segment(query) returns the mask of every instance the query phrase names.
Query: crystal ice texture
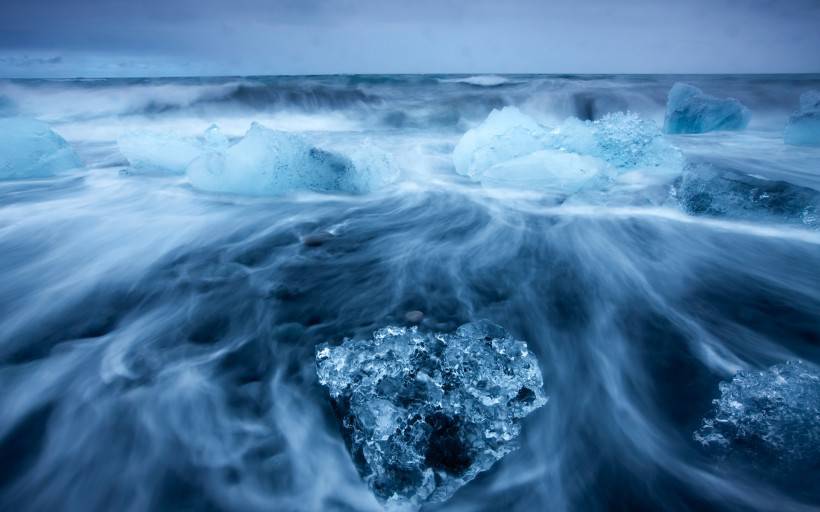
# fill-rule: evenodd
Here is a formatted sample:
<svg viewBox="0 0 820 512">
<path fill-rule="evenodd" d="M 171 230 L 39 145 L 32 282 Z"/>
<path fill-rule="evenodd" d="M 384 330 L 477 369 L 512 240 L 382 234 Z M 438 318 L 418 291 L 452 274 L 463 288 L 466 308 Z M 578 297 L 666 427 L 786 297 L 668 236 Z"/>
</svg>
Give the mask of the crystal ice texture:
<svg viewBox="0 0 820 512">
<path fill-rule="evenodd" d="M 790 361 L 762 371 L 742 371 L 736 374 L 730 382 L 723 382 L 719 385 L 720 397 L 713 401 L 715 407 L 712 415 L 704 419 L 702 426 L 694 434 L 694 439 L 710 451 L 721 457 L 728 457 L 772 465 L 788 471 L 814 467 L 820 459 L 820 375 L 815 367 L 800 361 Z"/>
<path fill-rule="evenodd" d="M 784 131 L 784 140 L 786 144 L 808 146 L 820 146 L 820 91 L 816 90 L 812 90 L 802 94 L 800 98 L 800 106 L 799 110 L 790 116 Z"/>
<path fill-rule="evenodd" d="M 363 478 L 373 492 L 388 509 L 414 510 L 427 502 L 441 502 L 514 449 L 521 429 L 520 420 L 547 402 L 537 361 L 524 342 L 511 338 L 503 328 L 485 321 L 460 326 L 454 334 L 422 333 L 415 328 L 389 327 L 376 331 L 370 339 L 346 340 L 339 346 L 319 345 L 316 351 L 318 381 L 328 389 L 335 412 L 339 419 L 352 456 Z"/>
<path fill-rule="evenodd" d="M 0 179 L 17 179 L 49 177 L 59 172 L 82 167 L 82 162 L 68 143 L 45 123 L 34 119 L 11 117 L 0 119 Z"/>
<path fill-rule="evenodd" d="M 453 160 L 456 171 L 486 185 L 512 187 L 566 194 L 572 194 L 590 185 L 603 186 L 606 182 L 605 177 L 633 171 L 642 171 L 657 175 L 678 175 L 683 163 L 682 153 L 668 142 L 654 123 L 630 112 L 619 112 L 608 114 L 595 121 L 582 121 L 571 117 L 555 128 L 548 129 L 512 106 L 492 112 L 482 124 L 464 134 L 454 150 Z"/>
<path fill-rule="evenodd" d="M 750 118 L 750 110 L 734 98 L 722 99 L 706 94 L 698 88 L 687 84 L 675 83 L 668 94 L 664 129 L 666 133 L 675 134 L 691 134 L 702 133 L 719 130 L 742 130 L 748 125 Z"/>
<path fill-rule="evenodd" d="M 238 141 L 229 146 L 212 148 L 190 163 L 186 171 L 189 180 L 194 187 L 205 191 L 264 196 L 269 195 L 279 195 L 297 191 L 364 193 L 380 188 L 396 180 L 400 172 L 390 155 L 370 144 L 365 144 L 351 153 L 350 157 L 315 147 L 303 137 L 293 133 L 272 130 L 254 122 L 245 135 Z"/>
<path fill-rule="evenodd" d="M 815 229 L 820 228 L 820 192 L 783 181 L 766 180 L 732 171 L 716 169 L 706 164 L 690 165 L 675 183 L 672 193 L 683 211 L 690 214 L 714 217 L 724 217 L 754 221 L 767 220 L 779 223 L 798 224 Z"/>
</svg>

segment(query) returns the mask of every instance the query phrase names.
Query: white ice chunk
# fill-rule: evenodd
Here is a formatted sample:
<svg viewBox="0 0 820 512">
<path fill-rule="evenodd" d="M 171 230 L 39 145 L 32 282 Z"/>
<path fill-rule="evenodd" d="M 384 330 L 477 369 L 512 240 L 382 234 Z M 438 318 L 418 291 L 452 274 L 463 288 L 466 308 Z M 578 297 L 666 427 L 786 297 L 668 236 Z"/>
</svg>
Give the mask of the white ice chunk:
<svg viewBox="0 0 820 512">
<path fill-rule="evenodd" d="M 496 164 L 543 149 L 549 135 L 546 129 L 540 125 L 533 119 L 514 107 L 506 107 L 500 110 L 493 110 L 482 124 L 466 132 L 455 147 L 453 154 L 453 162 L 457 173 L 473 178 L 478 178 L 482 172 Z"/>
<path fill-rule="evenodd" d="M 82 167 L 82 162 L 68 143 L 45 123 L 32 119 L 12 117 L 0 119 L 0 179 L 14 179 L 47 177 L 59 172 Z"/>
</svg>

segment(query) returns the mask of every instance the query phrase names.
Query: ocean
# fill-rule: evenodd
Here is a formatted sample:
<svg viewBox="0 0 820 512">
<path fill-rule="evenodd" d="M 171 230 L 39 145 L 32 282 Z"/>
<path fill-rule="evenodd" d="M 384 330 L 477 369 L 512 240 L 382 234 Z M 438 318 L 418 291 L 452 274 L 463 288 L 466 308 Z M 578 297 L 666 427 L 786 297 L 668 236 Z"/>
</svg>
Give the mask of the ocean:
<svg viewBox="0 0 820 512">
<path fill-rule="evenodd" d="M 114 79 L 0 80 L 0 97 L 10 112 L 46 122 L 76 150 L 84 168 L 47 178 L 0 180 L 0 509 L 110 511 L 343 511 L 381 509 L 350 454 L 324 387 L 316 380 L 316 345 L 363 337 L 384 326 L 416 326 L 423 332 L 451 333 L 461 324 L 486 318 L 526 343 L 539 362 L 548 402 L 522 420 L 519 446 L 444 502 L 424 505 L 430 511 L 755 510 L 816 510 L 820 505 L 820 456 L 807 462 L 792 451 L 820 453 L 820 345 L 820 147 L 784 145 L 782 132 L 802 93 L 820 87 L 820 75 L 423 75 L 337 76 Z M 662 127 L 668 91 L 676 81 L 692 84 L 715 96 L 736 98 L 752 112 L 746 130 L 662 136 L 684 155 L 680 175 L 646 193 L 628 190 L 558 202 L 530 188 L 489 187 L 455 172 L 452 154 L 461 137 L 495 110 L 512 105 L 545 126 L 557 126 L 570 116 L 594 122 L 610 112 L 629 111 Z M 185 174 L 135 170 L 117 144 L 123 136 L 142 130 L 194 138 L 215 123 L 229 141 L 240 140 L 253 121 L 273 130 L 296 132 L 313 145 L 344 154 L 367 142 L 387 152 L 401 172 L 398 180 L 365 194 L 305 191 L 267 196 L 206 192 L 192 186 Z M 736 407 L 756 416 L 734 430 L 729 452 L 716 450 L 699 435 L 706 420 L 733 422 L 716 403 L 738 372 L 752 380 L 789 361 L 802 361 L 806 382 L 796 406 L 769 387 Z"/>
</svg>

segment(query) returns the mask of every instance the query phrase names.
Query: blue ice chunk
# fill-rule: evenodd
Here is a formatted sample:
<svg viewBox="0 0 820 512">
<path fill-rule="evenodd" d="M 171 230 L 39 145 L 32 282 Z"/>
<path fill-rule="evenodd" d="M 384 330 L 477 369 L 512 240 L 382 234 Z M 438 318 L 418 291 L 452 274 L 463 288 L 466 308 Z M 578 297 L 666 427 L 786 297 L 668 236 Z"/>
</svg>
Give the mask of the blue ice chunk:
<svg viewBox="0 0 820 512">
<path fill-rule="evenodd" d="M 454 334 L 423 333 L 414 328 L 389 327 L 376 331 L 370 339 L 346 340 L 339 346 L 324 344 L 317 346 L 316 361 L 319 382 L 327 388 L 353 458 L 362 476 L 374 494 L 390 509 L 416 509 L 425 503 L 445 501 L 458 489 L 516 448 L 522 419 L 547 402 L 538 363 L 525 342 L 514 339 L 501 327 L 485 321 L 462 325 Z"/>
<path fill-rule="evenodd" d="M 365 193 L 379 188 L 397 180 L 400 172 L 390 155 L 369 143 L 362 144 L 347 156 L 315 147 L 299 134 L 271 130 L 254 122 L 245 136 L 232 145 L 222 148 L 212 148 L 191 163 L 186 171 L 189 180 L 194 187 L 206 191 L 253 195 L 279 195 L 297 191 Z"/>
<path fill-rule="evenodd" d="M 691 214 L 715 217 L 723 217 L 756 221 L 765 220 L 782 223 L 798 224 L 816 229 L 820 227 L 820 192 L 783 181 L 768 180 L 754 177 L 733 171 L 716 169 L 709 165 L 702 164 L 688 166 L 673 186 L 673 195 L 684 211 Z"/>
<path fill-rule="evenodd" d="M 59 172 L 82 167 L 82 162 L 68 143 L 45 123 L 33 119 L 14 117 L 0 119 L 0 179 L 18 179 L 47 177 Z"/>
<path fill-rule="evenodd" d="M 722 458 L 737 458 L 741 460 L 762 463 L 769 467 L 773 465 L 786 470 L 814 469 L 820 457 L 820 374 L 815 367 L 800 361 L 790 361 L 762 371 L 740 371 L 728 382 L 723 382 L 719 385 L 720 397 L 714 400 L 714 409 L 711 415 L 705 418 L 700 428 L 694 434 L 694 439 L 709 451 Z"/>
<path fill-rule="evenodd" d="M 659 168 L 670 169 L 675 173 L 680 171 L 683 161 L 682 153 L 665 139 L 659 128 L 653 121 L 644 119 L 634 113 L 628 112 L 610 113 L 592 123 L 596 147 L 592 153 L 620 169 L 636 169 Z"/>
<path fill-rule="evenodd" d="M 704 93 L 696 87 L 681 83 L 676 83 L 669 92 L 666 111 L 664 132 L 672 134 L 701 133 L 719 130 L 742 130 L 748 125 L 750 118 L 750 110 L 734 98 L 721 99 Z"/>
<path fill-rule="evenodd" d="M 800 109 L 790 116 L 784 131 L 784 139 L 785 143 L 793 145 L 816 146 L 820 146 L 820 91 L 812 90 L 802 94 L 800 98 Z"/>
</svg>

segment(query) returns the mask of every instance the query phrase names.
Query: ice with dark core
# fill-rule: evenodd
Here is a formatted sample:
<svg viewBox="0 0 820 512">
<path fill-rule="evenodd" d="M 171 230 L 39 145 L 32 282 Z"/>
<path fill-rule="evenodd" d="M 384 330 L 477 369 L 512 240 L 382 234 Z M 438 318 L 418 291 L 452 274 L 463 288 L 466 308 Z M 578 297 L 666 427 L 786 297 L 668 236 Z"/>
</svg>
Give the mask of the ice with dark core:
<svg viewBox="0 0 820 512">
<path fill-rule="evenodd" d="M 800 106 L 799 110 L 791 115 L 784 130 L 784 140 L 786 144 L 794 145 L 813 146 L 820 146 L 820 91 L 816 90 L 811 90 L 802 94 L 800 98 Z"/>
<path fill-rule="evenodd" d="M 711 452 L 721 457 L 732 458 L 755 462 L 786 471 L 816 470 L 820 455 L 820 374 L 815 367 L 801 361 L 789 361 L 762 371 L 740 371 L 728 382 L 723 382 L 719 385 L 720 397 L 713 401 L 715 407 L 711 416 L 705 418 L 701 427 L 694 434 L 694 439 Z"/>
<path fill-rule="evenodd" d="M 539 364 L 525 342 L 514 339 L 501 327 L 486 321 L 464 324 L 454 334 L 424 333 L 415 328 L 389 327 L 378 330 L 368 339 L 347 339 L 340 345 L 320 344 L 315 352 L 319 383 L 327 388 L 351 455 L 362 477 L 377 498 L 390 510 L 415 510 L 425 503 L 445 501 L 457 490 L 517 447 L 516 440 L 520 433 L 522 419 L 547 402 Z"/>
<path fill-rule="evenodd" d="M 668 95 L 664 129 L 666 133 L 675 134 L 689 134 L 702 133 L 719 130 L 742 130 L 748 125 L 750 118 L 750 110 L 734 98 L 719 98 L 707 94 L 695 86 L 681 83 L 675 83 Z"/>
<path fill-rule="evenodd" d="M 739 219 L 751 221 L 770 221 L 779 223 L 796 224 L 815 229 L 820 228 L 820 191 L 782 181 L 768 180 L 729 170 L 721 170 L 708 165 L 689 165 L 676 181 L 672 190 L 675 199 L 683 211 L 693 215 Z"/>
</svg>

